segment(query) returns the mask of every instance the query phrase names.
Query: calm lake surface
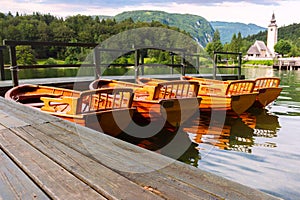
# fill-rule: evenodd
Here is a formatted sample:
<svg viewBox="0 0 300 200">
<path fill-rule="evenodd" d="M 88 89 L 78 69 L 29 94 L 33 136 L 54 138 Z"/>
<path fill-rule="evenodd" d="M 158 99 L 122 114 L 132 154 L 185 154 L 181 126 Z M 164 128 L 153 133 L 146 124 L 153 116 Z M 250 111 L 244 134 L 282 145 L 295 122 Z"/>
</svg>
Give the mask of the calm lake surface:
<svg viewBox="0 0 300 200">
<path fill-rule="evenodd" d="M 243 73 L 248 78 L 253 78 L 267 76 L 281 77 L 281 86 L 283 90 L 276 102 L 264 110 L 260 109 L 253 109 L 239 118 L 227 116 L 224 125 L 223 130 L 214 130 L 209 124 L 210 117 L 203 117 L 196 123 L 191 123 L 191 126 L 184 127 L 183 130 L 189 137 L 194 142 L 186 153 L 179 160 L 199 168 L 213 173 L 234 181 L 285 199 L 300 199 L 300 91 L 300 71 L 277 71 L 270 68 L 244 68 Z"/>
</svg>

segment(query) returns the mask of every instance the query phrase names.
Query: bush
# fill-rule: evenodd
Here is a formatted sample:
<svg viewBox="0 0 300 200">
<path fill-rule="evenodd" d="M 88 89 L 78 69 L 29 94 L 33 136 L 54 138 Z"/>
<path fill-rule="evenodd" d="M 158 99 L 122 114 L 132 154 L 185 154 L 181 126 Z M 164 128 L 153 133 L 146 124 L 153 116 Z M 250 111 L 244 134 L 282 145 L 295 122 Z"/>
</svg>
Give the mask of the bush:
<svg viewBox="0 0 300 200">
<path fill-rule="evenodd" d="M 45 62 L 44 64 L 47 65 L 56 65 L 59 63 L 53 58 L 48 58 Z"/>
<path fill-rule="evenodd" d="M 274 61 L 272 60 L 250 60 L 248 61 L 244 61 L 243 64 L 246 65 L 262 65 L 269 66 L 273 66 Z"/>
</svg>

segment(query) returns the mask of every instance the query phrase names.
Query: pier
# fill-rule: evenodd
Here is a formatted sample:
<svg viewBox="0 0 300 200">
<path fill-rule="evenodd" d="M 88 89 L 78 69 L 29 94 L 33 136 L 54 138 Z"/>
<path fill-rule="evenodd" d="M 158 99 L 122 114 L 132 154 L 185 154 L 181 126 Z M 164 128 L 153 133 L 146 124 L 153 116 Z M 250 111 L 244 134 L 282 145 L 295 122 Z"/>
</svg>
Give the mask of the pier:
<svg viewBox="0 0 300 200">
<path fill-rule="evenodd" d="M 279 58 L 278 60 L 274 61 L 274 63 L 273 68 L 279 70 L 298 70 L 299 67 L 300 69 L 300 58 Z"/>
</svg>

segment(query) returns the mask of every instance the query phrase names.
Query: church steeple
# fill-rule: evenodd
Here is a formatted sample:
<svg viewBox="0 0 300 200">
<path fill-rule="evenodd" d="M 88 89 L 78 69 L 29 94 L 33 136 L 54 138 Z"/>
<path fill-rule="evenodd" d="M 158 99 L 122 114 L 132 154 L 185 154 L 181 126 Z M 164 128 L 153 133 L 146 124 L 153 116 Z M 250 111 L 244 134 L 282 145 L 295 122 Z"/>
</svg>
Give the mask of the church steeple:
<svg viewBox="0 0 300 200">
<path fill-rule="evenodd" d="M 270 51 L 272 55 L 270 56 L 274 57 L 275 56 L 275 52 L 274 47 L 277 42 L 278 36 L 277 37 L 278 33 L 278 29 L 277 26 L 274 12 L 273 12 L 271 20 L 269 25 L 268 28 L 267 42 L 267 46 Z"/>
<path fill-rule="evenodd" d="M 269 26 L 276 26 L 277 28 L 275 16 L 274 12 L 273 12 L 271 21 L 269 22 L 271 22 Z"/>
</svg>

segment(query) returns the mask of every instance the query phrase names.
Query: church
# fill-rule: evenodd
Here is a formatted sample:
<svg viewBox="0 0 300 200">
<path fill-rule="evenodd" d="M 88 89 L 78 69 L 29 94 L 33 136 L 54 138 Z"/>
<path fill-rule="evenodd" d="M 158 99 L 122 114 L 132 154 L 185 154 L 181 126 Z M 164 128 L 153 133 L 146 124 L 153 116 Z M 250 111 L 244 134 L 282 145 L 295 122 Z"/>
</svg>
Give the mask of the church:
<svg viewBox="0 0 300 200">
<path fill-rule="evenodd" d="M 264 41 L 257 40 L 248 50 L 247 52 L 247 56 L 244 58 L 247 60 L 270 60 L 277 56 L 276 51 L 275 53 L 274 47 L 277 42 L 278 38 L 278 28 L 276 23 L 275 14 L 273 13 L 271 21 L 268 27 L 267 40 L 267 46 Z"/>
</svg>

